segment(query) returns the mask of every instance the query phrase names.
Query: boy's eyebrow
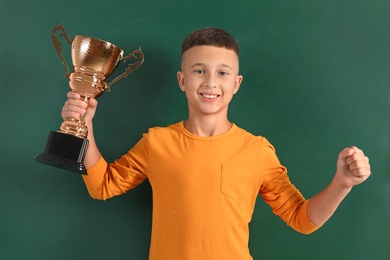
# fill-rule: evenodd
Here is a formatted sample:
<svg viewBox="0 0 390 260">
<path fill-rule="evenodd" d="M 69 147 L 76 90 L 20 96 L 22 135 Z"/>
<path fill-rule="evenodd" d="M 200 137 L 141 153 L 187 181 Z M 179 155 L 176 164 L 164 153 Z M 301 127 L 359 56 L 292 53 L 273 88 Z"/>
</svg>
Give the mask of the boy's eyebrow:
<svg viewBox="0 0 390 260">
<path fill-rule="evenodd" d="M 206 65 L 203 63 L 196 63 L 192 65 L 191 68 L 199 66 L 201 67 L 205 67 Z M 218 65 L 218 67 L 220 67 L 232 69 L 232 67 L 226 64 L 221 63 L 221 64 Z"/>
<path fill-rule="evenodd" d="M 191 68 L 198 66 L 204 66 L 204 64 L 202 63 L 196 63 L 192 65 Z"/>
</svg>

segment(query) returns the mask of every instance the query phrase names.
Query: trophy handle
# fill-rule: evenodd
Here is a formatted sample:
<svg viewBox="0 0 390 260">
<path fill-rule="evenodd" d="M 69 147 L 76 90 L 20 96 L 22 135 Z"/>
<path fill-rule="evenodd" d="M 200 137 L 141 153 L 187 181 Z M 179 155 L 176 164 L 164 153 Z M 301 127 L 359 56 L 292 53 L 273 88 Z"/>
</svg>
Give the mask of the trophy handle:
<svg viewBox="0 0 390 260">
<path fill-rule="evenodd" d="M 67 64 L 62 54 L 62 47 L 61 49 L 62 44 L 61 43 L 56 36 L 55 33 L 59 30 L 63 32 L 59 34 L 61 36 L 66 40 L 69 45 L 73 42 L 69 39 L 61 22 L 60 25 L 54 27 L 51 34 L 52 42 L 54 46 L 58 56 L 62 62 L 65 68 L 66 72 L 67 73 L 63 76 L 66 78 L 69 78 L 70 72 Z"/>
<path fill-rule="evenodd" d="M 122 58 L 121 61 L 125 61 L 132 58 L 134 59 L 138 59 L 138 61 L 128 65 L 128 66 L 125 70 L 125 72 L 115 78 L 109 83 L 107 85 L 107 91 L 109 92 L 111 91 L 110 87 L 115 83 L 123 78 L 127 77 L 130 73 L 134 72 L 142 64 L 144 60 L 144 55 L 142 51 L 140 46 L 138 49 L 134 51 L 130 54 Z M 134 54 L 138 54 L 140 58 L 136 58 L 138 57 Z"/>
</svg>

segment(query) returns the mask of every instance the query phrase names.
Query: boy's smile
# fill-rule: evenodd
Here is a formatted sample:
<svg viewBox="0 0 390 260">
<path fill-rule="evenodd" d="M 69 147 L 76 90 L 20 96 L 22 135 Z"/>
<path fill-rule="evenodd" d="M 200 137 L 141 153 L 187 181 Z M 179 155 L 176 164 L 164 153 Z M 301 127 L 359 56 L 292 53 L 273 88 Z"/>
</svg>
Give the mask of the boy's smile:
<svg viewBox="0 0 390 260">
<path fill-rule="evenodd" d="M 200 93 L 201 96 L 205 98 L 203 99 L 207 102 L 211 102 L 215 100 L 216 98 L 220 96 L 221 95 L 210 94 L 204 93 Z"/>
</svg>

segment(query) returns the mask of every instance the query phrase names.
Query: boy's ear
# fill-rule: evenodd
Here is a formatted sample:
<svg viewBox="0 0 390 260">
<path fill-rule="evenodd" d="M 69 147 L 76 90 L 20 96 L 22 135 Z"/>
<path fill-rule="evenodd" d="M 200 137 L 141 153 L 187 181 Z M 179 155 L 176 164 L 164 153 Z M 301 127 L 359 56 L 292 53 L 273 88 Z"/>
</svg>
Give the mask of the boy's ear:
<svg viewBox="0 0 390 260">
<path fill-rule="evenodd" d="M 234 89 L 234 93 L 235 95 L 238 91 L 242 82 L 243 78 L 243 77 L 242 75 L 238 75 L 236 78 L 236 83 L 234 84 L 236 84 Z"/>
<path fill-rule="evenodd" d="M 184 76 L 183 72 L 179 71 L 178 70 L 177 75 L 178 82 L 180 89 L 184 92 L 185 90 L 185 83 Z"/>
</svg>

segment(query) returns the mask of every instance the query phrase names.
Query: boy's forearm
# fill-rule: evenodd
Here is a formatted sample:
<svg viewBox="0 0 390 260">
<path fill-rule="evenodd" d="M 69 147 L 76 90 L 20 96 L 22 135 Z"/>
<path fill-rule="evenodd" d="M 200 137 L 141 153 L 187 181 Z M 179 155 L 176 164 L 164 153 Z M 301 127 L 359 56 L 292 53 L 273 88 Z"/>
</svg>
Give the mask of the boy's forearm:
<svg viewBox="0 0 390 260">
<path fill-rule="evenodd" d="M 342 186 L 338 184 L 335 178 L 325 189 L 316 195 L 311 198 L 308 204 L 307 208 L 307 212 L 309 219 L 314 225 L 318 226 L 322 226 L 333 214 L 342 201 L 351 190 L 351 188 L 347 188 Z"/>
</svg>

